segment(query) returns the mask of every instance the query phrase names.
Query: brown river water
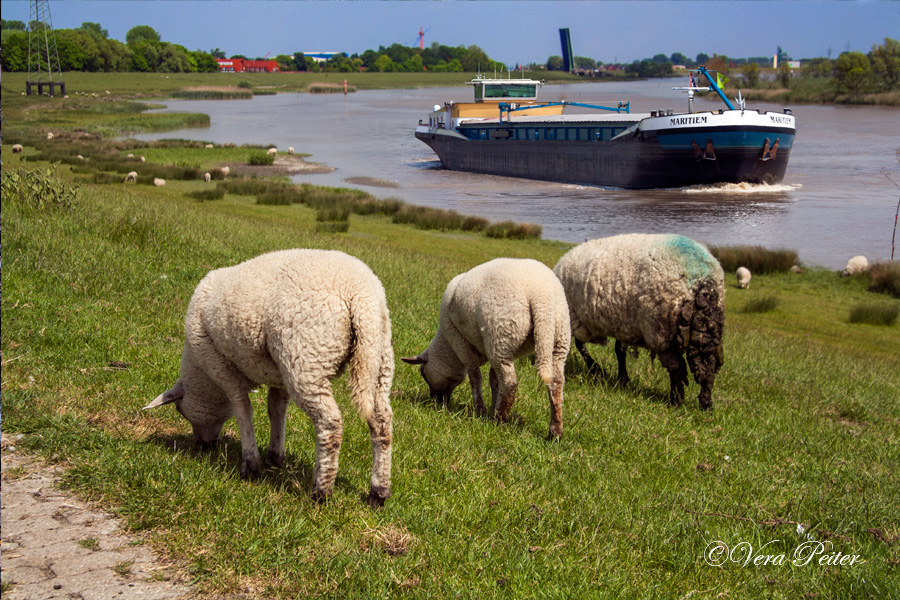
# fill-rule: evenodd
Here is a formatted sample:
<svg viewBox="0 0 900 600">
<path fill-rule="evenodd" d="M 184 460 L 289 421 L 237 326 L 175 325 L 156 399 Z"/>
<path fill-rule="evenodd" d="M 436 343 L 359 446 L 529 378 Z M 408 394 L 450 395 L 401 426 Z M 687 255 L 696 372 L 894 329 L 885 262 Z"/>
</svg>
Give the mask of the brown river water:
<svg viewBox="0 0 900 600">
<path fill-rule="evenodd" d="M 893 181 L 900 185 L 900 108 L 816 106 L 790 106 L 797 121 L 797 135 L 784 181 L 778 186 L 707 186 L 669 190 L 621 190 L 473 174 L 443 170 L 431 150 L 412 136 L 416 125 L 436 105 L 448 100 L 471 101 L 472 89 L 468 87 L 407 90 L 364 91 L 348 94 L 282 94 L 230 101 L 167 101 L 167 111 L 208 113 L 211 127 L 135 136 L 140 139 L 181 138 L 223 143 L 276 145 L 283 152 L 291 145 L 298 152 L 311 154 L 308 160 L 337 168 L 333 173 L 295 176 L 294 181 L 364 189 L 377 197 L 397 197 L 408 203 L 450 209 L 496 221 L 509 219 L 542 225 L 544 238 L 573 242 L 630 232 L 678 233 L 712 245 L 748 244 L 797 250 L 803 263 L 840 270 L 852 255 L 863 254 L 873 261 L 890 259 L 891 241 L 900 190 L 881 171 L 893 171 Z M 621 83 L 593 83 L 544 86 L 540 98 L 610 105 L 620 100 L 630 100 L 632 113 L 668 108 L 687 110 L 686 96 L 670 88 L 685 84 L 677 79 Z M 344 182 L 352 178 L 373 178 L 393 182 L 397 187 L 364 186 Z M 697 99 L 694 110 L 716 110 L 723 105 L 717 100 Z M 749 109 L 783 110 L 783 106 L 747 103 Z"/>
</svg>

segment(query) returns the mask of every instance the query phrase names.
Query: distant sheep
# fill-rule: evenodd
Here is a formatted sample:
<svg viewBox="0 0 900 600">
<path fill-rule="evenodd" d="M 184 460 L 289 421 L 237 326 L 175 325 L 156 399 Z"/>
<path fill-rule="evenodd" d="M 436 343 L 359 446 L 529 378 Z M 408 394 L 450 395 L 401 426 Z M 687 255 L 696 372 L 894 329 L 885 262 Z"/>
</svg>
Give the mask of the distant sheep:
<svg viewBox="0 0 900 600">
<path fill-rule="evenodd" d="M 272 156 L 277 155 L 277 148 L 270 148 L 267 150 L 267 154 Z"/>
<path fill-rule="evenodd" d="M 568 310 L 563 289 L 551 270 L 537 260 L 504 258 L 490 261 L 454 278 L 447 287 L 441 302 L 438 330 L 427 349 L 419 355 L 402 359 L 405 363 L 421 365 L 420 372 L 429 386 L 432 396 L 446 403 L 452 392 L 468 375 L 476 412 L 481 415 L 488 414 L 483 401 L 481 365 L 490 362 L 489 379 L 494 407 L 494 419 L 507 421 L 518 389 L 514 361 L 518 357 L 535 353 L 535 367 L 548 389 L 551 408 L 549 438 L 559 438 L 562 434 L 562 409 L 565 362 L 571 339 Z"/>
<path fill-rule="evenodd" d="M 742 266 L 737 269 L 736 274 L 737 279 L 738 287 L 742 289 L 748 289 L 750 282 L 752 276 L 750 270 Z"/>
<path fill-rule="evenodd" d="M 20 144 L 14 144 L 12 147 L 12 152 L 15 154 L 19 154 L 23 153 L 24 150 L 22 145 Z"/>
<path fill-rule="evenodd" d="M 625 361 L 627 346 L 648 348 L 670 373 L 670 403 L 681 404 L 688 375 L 684 357 L 685 352 L 695 380 L 701 385 L 699 404 L 703 410 L 712 410 L 712 387 L 717 373 L 724 361 L 723 342 L 725 288 L 723 271 L 717 260 L 700 244 L 679 235 L 650 235 L 632 234 L 592 240 L 575 247 L 560 259 L 554 270 L 564 286 L 569 306 L 572 329 L 576 347 L 590 368 L 603 372 L 585 348 L 585 343 L 606 343 L 609 336 L 616 339 L 615 349 L 618 365 L 618 382 L 623 385 L 629 382 Z"/>
<path fill-rule="evenodd" d="M 369 503 L 380 507 L 390 495 L 392 428 L 392 414 L 389 399 L 394 367 L 390 320 L 384 290 L 378 278 L 358 259 L 337 251 L 295 249 L 268 253 L 234 266 L 211 271 L 198 285 L 187 309 L 181 375 L 172 388 L 157 397 L 145 410 L 173 402 L 181 414 L 191 423 L 195 439 L 204 446 L 216 441 L 226 420 L 236 415 L 242 446 L 241 477 L 258 476 L 262 465 L 255 437 L 249 393 L 257 384 L 268 385 L 268 408 L 271 430 L 267 461 L 279 466 L 285 459 L 284 441 L 287 405 L 291 399 L 311 418 L 317 435 L 313 498 L 324 501 L 333 492 L 343 431 L 341 413 L 332 393 L 331 381 L 348 367 L 351 401 L 369 426 L 373 456 Z"/>
<path fill-rule="evenodd" d="M 166 180 L 164 179 L 158 178 L 154 178 L 153 183 L 154 186 L 158 187 L 162 187 L 166 185 Z"/>
<path fill-rule="evenodd" d="M 204 173 L 204 181 L 208 183 L 211 181 L 211 175 L 209 172 L 205 172 L 207 173 Z"/>
<path fill-rule="evenodd" d="M 230 168 L 226 165 L 221 168 L 221 170 L 223 177 L 227 177 L 230 173 Z"/>
<path fill-rule="evenodd" d="M 46 135 L 46 139 L 49 140 L 55 139 L 54 138 L 54 134 L 52 132 L 48 132 Z"/>
<path fill-rule="evenodd" d="M 128 182 L 130 181 L 137 182 L 137 178 L 138 176 L 137 172 L 133 171 L 130 171 L 125 177 L 124 182 Z"/>
<path fill-rule="evenodd" d="M 139 156 L 138 158 L 140 162 L 144 163 L 146 160 L 144 156 Z"/>
<path fill-rule="evenodd" d="M 210 149 L 214 148 L 214 145 L 212 144 L 207 144 L 203 147 L 206 149 Z"/>
<path fill-rule="evenodd" d="M 76 159 L 81 161 L 85 159 L 84 158 L 83 156 L 79 154 L 80 155 L 76 155 Z"/>
<path fill-rule="evenodd" d="M 868 271 L 869 265 L 868 259 L 862 255 L 858 255 L 849 259 L 844 269 L 841 274 L 841 276 L 849 276 L 854 275 Z"/>
<path fill-rule="evenodd" d="M 135 156 L 131 153 L 130 153 L 126 155 L 126 159 L 128 159 L 130 160 L 135 158 Z"/>
<path fill-rule="evenodd" d="M 292 147 L 288 147 L 288 153 L 289 155 L 293 155 L 294 153 L 294 148 Z"/>
</svg>

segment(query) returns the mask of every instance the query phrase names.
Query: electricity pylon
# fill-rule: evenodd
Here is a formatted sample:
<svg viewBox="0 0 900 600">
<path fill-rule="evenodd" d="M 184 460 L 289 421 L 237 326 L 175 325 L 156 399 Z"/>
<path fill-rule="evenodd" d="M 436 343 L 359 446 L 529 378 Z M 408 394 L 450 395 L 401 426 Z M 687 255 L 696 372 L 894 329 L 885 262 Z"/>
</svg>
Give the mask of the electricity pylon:
<svg viewBox="0 0 900 600">
<path fill-rule="evenodd" d="M 60 93 L 64 96 L 66 92 L 62 77 L 55 36 L 52 27 L 49 5 L 49 0 L 30 0 L 29 29 L 28 75 L 26 81 L 26 94 L 32 94 L 32 88 L 36 85 L 38 94 L 44 94 L 45 85 L 49 95 L 54 96 L 58 87 Z"/>
</svg>

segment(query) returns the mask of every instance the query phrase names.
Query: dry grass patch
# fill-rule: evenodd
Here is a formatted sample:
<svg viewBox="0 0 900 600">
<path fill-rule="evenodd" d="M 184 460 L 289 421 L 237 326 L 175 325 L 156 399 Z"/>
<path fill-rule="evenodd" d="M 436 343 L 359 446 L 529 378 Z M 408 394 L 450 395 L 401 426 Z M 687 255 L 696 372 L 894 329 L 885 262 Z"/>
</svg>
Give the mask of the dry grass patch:
<svg viewBox="0 0 900 600">
<path fill-rule="evenodd" d="M 375 548 L 382 550 L 391 556 L 402 556 L 408 553 L 409 549 L 418 541 L 405 527 L 391 523 L 385 526 L 377 528 L 367 528 L 363 533 L 362 549 L 365 551 Z"/>
</svg>

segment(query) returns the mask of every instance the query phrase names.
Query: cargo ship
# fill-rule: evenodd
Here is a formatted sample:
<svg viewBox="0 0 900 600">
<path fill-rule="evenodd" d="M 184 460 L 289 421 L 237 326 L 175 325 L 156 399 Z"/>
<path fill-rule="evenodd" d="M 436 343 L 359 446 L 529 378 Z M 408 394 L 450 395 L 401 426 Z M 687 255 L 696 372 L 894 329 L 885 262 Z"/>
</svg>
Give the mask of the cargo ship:
<svg viewBox="0 0 900 600">
<path fill-rule="evenodd" d="M 426 121 L 420 121 L 414 135 L 435 152 L 444 169 L 624 189 L 667 188 L 716 183 L 749 183 L 774 184 L 783 181 L 795 135 L 795 119 L 789 108 L 779 112 L 746 109 L 740 96 L 734 105 L 723 92 L 720 74 L 702 67 L 690 72 L 690 85 L 671 89 L 688 93 L 688 111 L 679 113 L 670 109 L 641 114 L 631 113 L 628 101 L 609 106 L 569 102 L 539 102 L 537 96 L 543 82 L 530 79 L 504 79 L 477 77 L 467 83 L 475 88 L 474 102 L 450 102 L 435 106 Z M 725 109 L 693 112 L 694 94 L 713 91 L 725 103 Z M 568 107 L 578 108 L 577 114 L 567 114 Z M 705 78 L 707 86 L 697 84 Z"/>
</svg>

